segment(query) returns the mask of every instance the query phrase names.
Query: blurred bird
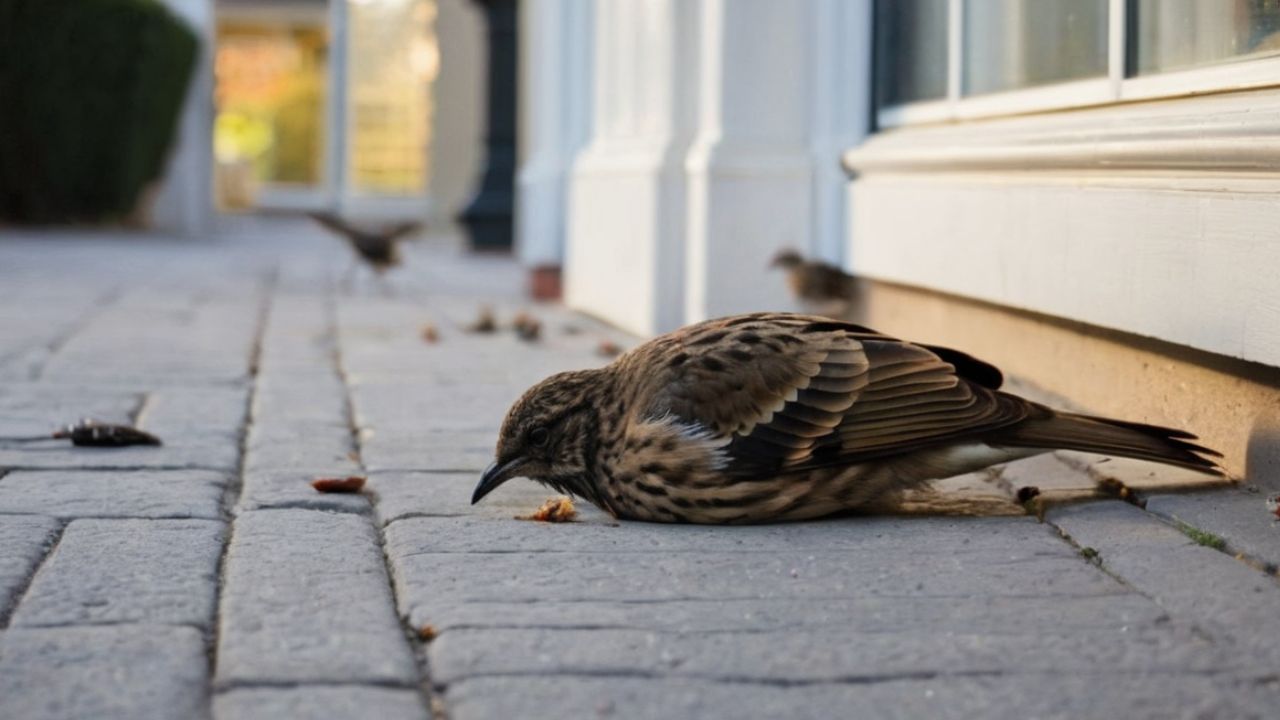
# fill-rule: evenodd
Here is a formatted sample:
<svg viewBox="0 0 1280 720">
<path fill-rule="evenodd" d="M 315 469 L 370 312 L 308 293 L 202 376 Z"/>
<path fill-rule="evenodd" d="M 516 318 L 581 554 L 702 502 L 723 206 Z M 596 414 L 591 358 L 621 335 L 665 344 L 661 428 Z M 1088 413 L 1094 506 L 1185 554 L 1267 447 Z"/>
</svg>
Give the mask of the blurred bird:
<svg viewBox="0 0 1280 720">
<path fill-rule="evenodd" d="M 417 221 L 400 222 L 376 228 L 356 227 L 334 214 L 326 212 L 312 212 L 309 216 L 325 227 L 346 239 L 356 254 L 370 266 L 375 272 L 380 274 L 395 266 L 399 265 L 401 261 L 398 244 L 403 238 L 420 230 L 422 225 Z"/>
<path fill-rule="evenodd" d="M 1003 380 L 1000 370 L 957 350 L 902 341 L 854 324 L 789 313 L 759 313 L 707 321 L 658 337 L 601 368 L 557 374 L 534 386 L 512 406 L 501 429 L 494 459 L 474 491 L 473 504 L 512 477 L 528 477 L 561 492 L 580 496 L 618 517 L 659 522 L 740 523 L 797 520 L 888 504 L 902 491 L 926 486 L 928 482 L 1060 448 L 1149 460 L 1220 475 L 1213 451 L 1190 442 L 1196 437 L 1181 430 L 1058 411 L 999 390 Z"/>
<path fill-rule="evenodd" d="M 838 318 L 846 317 L 851 309 L 858 290 L 857 279 L 831 264 L 806 260 L 795 250 L 785 249 L 778 252 L 770 263 L 770 267 L 786 269 L 788 283 L 792 293 L 804 306 L 807 312 Z"/>
</svg>

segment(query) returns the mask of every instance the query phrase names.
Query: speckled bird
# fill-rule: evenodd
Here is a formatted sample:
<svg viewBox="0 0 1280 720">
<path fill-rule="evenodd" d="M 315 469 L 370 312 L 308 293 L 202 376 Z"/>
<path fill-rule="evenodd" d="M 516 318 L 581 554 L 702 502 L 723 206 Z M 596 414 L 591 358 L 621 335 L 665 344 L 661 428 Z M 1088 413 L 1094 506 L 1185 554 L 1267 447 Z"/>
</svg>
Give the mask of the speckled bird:
<svg viewBox="0 0 1280 720">
<path fill-rule="evenodd" d="M 320 224 L 345 239 L 359 258 L 378 274 L 383 273 L 401 262 L 398 245 L 406 237 L 421 230 L 421 223 L 416 221 L 407 221 L 374 228 L 356 226 L 332 213 L 322 212 L 314 212 L 309 215 Z"/>
<path fill-rule="evenodd" d="M 787 276 L 788 286 L 794 296 L 808 312 L 839 318 L 847 315 L 852 308 L 859 290 L 857 278 L 830 264 L 812 260 L 807 260 L 794 250 L 785 249 L 778 252 L 770 263 L 770 267 L 785 269 Z"/>
<path fill-rule="evenodd" d="M 559 373 L 530 388 L 511 408 L 500 431 L 495 458 L 474 491 L 473 504 L 513 477 L 525 477 L 589 501 L 616 517 L 657 522 L 752 523 L 806 519 L 867 508 L 935 480 L 1062 448 L 1154 461 L 1219 475 L 1216 452 L 1192 443 L 1196 437 L 1181 430 L 1062 412 L 999 390 L 1003 378 L 998 368 L 952 349 L 903 341 L 860 326 L 821 317 L 765 312 L 705 321 L 651 340 L 602 368 Z"/>
</svg>

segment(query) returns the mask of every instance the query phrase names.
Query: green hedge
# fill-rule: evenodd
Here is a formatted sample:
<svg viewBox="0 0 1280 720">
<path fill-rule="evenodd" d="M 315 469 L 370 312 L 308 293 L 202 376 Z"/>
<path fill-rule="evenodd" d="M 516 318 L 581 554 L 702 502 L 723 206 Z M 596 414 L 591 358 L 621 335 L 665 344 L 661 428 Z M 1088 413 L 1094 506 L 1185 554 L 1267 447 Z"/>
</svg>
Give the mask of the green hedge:
<svg viewBox="0 0 1280 720">
<path fill-rule="evenodd" d="M 90 222 L 122 218 L 133 210 L 144 187 L 161 174 L 197 56 L 198 38 L 186 25 L 155 0 L 0 0 L 0 220 L 22 223 Z"/>
</svg>

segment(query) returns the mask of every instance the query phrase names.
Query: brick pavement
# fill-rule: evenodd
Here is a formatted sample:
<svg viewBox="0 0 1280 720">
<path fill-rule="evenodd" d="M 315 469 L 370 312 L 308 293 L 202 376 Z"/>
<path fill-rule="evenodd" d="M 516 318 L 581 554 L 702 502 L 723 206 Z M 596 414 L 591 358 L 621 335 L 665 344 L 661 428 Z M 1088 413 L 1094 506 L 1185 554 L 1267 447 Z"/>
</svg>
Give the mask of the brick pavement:
<svg viewBox="0 0 1280 720">
<path fill-rule="evenodd" d="M 83 415 L 135 423 L 164 437 L 164 447 L 98 450 L 0 440 L 0 718 L 179 718 L 828 717 L 1272 717 L 1280 703 L 1280 527 L 1261 513 L 1261 496 L 1240 488 L 1193 494 L 1163 493 L 1172 476 L 1162 470 L 1082 456 L 1041 457 L 947 486 L 1002 512 L 986 517 L 879 517 L 748 528 L 712 528 L 618 523 L 587 507 L 579 524 L 547 525 L 516 520 L 548 495 L 532 483 L 513 482 L 474 509 L 468 498 L 508 404 L 529 384 L 556 370 L 599 363 L 598 340 L 635 341 L 555 306 L 533 308 L 545 325 L 540 343 L 462 330 L 486 301 L 505 319 L 522 306 L 519 271 L 503 258 L 461 256 L 440 242 L 412 248 L 409 265 L 381 284 L 363 275 L 353 290 L 342 287 L 350 259 L 334 241 L 302 224 L 282 220 L 237 224 L 234 231 L 200 242 L 78 234 L 0 238 L 0 438 L 35 435 Z M 1053 507 L 1041 524 L 1010 501 L 1014 488 L 1031 483 L 1060 496 L 1087 493 L 1100 474 L 1121 474 L 1148 499 L 1146 511 L 1117 500 Z M 306 483 L 318 474 L 368 474 L 365 494 L 321 496 Z M 1217 550 L 1194 542 L 1184 525 L 1222 539 Z M 424 322 L 436 324 L 442 339 L 431 345 L 419 336 Z"/>
</svg>

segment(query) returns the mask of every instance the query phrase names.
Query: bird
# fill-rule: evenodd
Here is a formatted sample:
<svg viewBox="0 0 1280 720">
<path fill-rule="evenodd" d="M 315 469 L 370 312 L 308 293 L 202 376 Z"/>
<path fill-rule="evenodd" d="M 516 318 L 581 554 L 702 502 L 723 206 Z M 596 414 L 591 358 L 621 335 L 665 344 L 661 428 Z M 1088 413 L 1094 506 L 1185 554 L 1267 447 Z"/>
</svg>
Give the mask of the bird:
<svg viewBox="0 0 1280 720">
<path fill-rule="evenodd" d="M 346 239 L 358 256 L 363 260 L 378 274 L 382 274 L 392 267 L 399 265 L 401 261 L 398 244 L 403 238 L 420 230 L 422 224 L 417 221 L 400 222 L 377 228 L 363 228 L 354 226 L 333 213 L 325 212 L 309 213 L 310 217 L 325 227 Z"/>
<path fill-rule="evenodd" d="M 828 263 L 804 259 L 798 252 L 792 249 L 783 249 L 776 254 L 770 263 L 770 268 L 782 268 L 786 270 L 789 288 L 794 296 L 812 313 L 833 317 L 844 317 L 851 310 L 859 288 L 857 278 Z"/>
<path fill-rule="evenodd" d="M 801 520 L 873 509 L 935 480 L 1062 448 L 1153 461 L 1222 476 L 1217 452 L 1194 443 L 1196 436 L 1178 429 L 1060 411 L 1001 390 L 1001 370 L 958 350 L 901 340 L 852 323 L 793 313 L 755 313 L 707 320 L 652 339 L 602 367 L 557 373 L 533 386 L 511 406 L 501 426 L 493 460 L 471 496 L 473 505 L 513 477 L 525 477 L 590 502 L 617 518 L 668 523 L 739 524 Z"/>
</svg>

